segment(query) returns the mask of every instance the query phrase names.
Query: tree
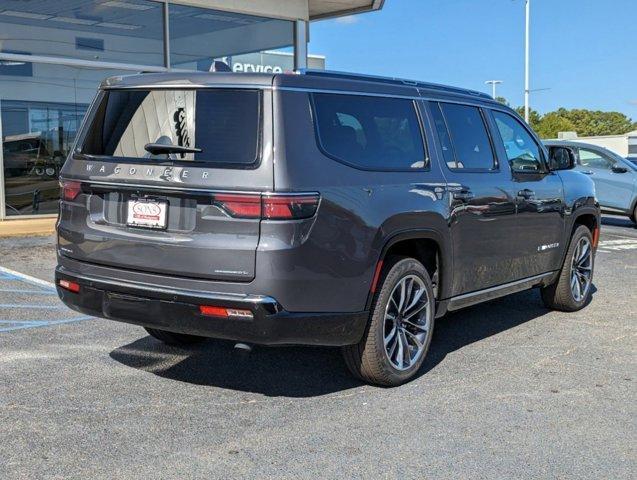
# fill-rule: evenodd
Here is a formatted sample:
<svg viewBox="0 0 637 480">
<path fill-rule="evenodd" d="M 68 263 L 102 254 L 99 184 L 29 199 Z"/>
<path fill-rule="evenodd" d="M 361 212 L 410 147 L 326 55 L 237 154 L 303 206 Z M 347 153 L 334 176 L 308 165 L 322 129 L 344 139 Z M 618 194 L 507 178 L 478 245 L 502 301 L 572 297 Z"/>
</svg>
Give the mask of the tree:
<svg viewBox="0 0 637 480">
<path fill-rule="evenodd" d="M 567 120 L 573 125 L 572 130 L 576 131 L 579 136 L 619 135 L 624 134 L 634 129 L 634 125 L 631 119 L 624 114 L 619 112 L 611 112 L 595 111 L 584 109 L 576 109 L 568 110 L 564 108 L 560 108 L 555 113 Z"/>
<path fill-rule="evenodd" d="M 501 96 L 498 96 L 494 99 L 498 102 L 506 106 L 509 106 L 509 103 L 506 98 Z"/>
<path fill-rule="evenodd" d="M 562 116 L 557 112 L 551 112 L 541 117 L 536 133 L 543 139 L 549 139 L 558 137 L 559 132 L 575 131 L 575 127 L 568 118 Z"/>
<path fill-rule="evenodd" d="M 540 125 L 542 116 L 535 110 L 531 109 L 529 111 L 529 124 L 533 130 L 537 131 Z M 520 106 L 515 109 L 518 114 L 524 119 L 524 107 Z"/>
</svg>

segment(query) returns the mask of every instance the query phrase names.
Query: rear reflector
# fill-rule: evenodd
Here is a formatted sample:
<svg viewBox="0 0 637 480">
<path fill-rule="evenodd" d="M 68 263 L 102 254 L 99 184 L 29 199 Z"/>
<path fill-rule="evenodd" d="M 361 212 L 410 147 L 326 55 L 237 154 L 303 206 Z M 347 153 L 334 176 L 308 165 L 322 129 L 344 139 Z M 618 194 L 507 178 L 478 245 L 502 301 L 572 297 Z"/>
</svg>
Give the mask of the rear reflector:
<svg viewBox="0 0 637 480">
<path fill-rule="evenodd" d="M 277 220 L 292 220 L 310 218 L 316 213 L 320 198 L 318 194 L 271 195 L 249 194 L 216 194 L 212 203 L 223 210 L 233 218 Z"/>
<path fill-rule="evenodd" d="M 600 229 L 599 225 L 595 225 L 593 232 L 593 240 L 592 238 L 593 247 L 596 248 L 598 247 L 599 240 L 600 234 Z"/>
<path fill-rule="evenodd" d="M 60 181 L 61 193 L 61 197 L 63 200 L 72 201 L 78 196 L 81 191 L 81 183 L 73 181 Z"/>
<path fill-rule="evenodd" d="M 203 305 L 199 307 L 201 315 L 223 318 L 249 319 L 253 319 L 253 314 L 250 310 L 229 308 L 214 306 L 209 306 Z"/>
<path fill-rule="evenodd" d="M 80 285 L 78 283 L 62 279 L 58 281 L 58 283 L 60 287 L 66 290 L 70 291 L 74 293 L 79 293 L 80 289 Z"/>
</svg>

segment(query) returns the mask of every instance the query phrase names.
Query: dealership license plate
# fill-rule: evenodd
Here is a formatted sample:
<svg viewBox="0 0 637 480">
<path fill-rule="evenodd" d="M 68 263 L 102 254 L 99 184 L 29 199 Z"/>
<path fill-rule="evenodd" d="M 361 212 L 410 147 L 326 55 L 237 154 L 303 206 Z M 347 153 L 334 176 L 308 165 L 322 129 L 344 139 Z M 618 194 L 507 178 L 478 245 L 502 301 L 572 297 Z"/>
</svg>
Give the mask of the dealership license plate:
<svg viewBox="0 0 637 480">
<path fill-rule="evenodd" d="M 127 225 L 135 227 L 155 229 L 166 229 L 167 221 L 167 202 L 148 199 L 132 199 L 128 201 Z"/>
</svg>

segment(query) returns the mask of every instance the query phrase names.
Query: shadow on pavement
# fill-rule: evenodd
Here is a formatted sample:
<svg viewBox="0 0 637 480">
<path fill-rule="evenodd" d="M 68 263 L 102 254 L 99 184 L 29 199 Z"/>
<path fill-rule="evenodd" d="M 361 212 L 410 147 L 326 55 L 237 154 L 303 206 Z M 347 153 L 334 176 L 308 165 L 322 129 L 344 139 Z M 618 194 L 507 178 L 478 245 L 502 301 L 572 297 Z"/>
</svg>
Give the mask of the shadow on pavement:
<svg viewBox="0 0 637 480">
<path fill-rule="evenodd" d="M 310 397 L 324 395 L 363 385 L 348 374 L 338 348 L 294 347 L 269 348 L 256 346 L 250 354 L 236 353 L 231 342 L 211 340 L 192 348 L 185 349 L 164 345 L 149 335 L 112 351 L 110 355 L 113 359 L 127 366 L 146 371 L 165 378 L 188 383 L 263 394 L 267 396 Z M 548 310 L 543 306 L 536 289 L 456 312 L 436 321 L 435 331 L 429 353 L 419 375 L 424 375 L 443 361 L 448 354 L 470 344 L 500 333 L 546 314 Z"/>
</svg>

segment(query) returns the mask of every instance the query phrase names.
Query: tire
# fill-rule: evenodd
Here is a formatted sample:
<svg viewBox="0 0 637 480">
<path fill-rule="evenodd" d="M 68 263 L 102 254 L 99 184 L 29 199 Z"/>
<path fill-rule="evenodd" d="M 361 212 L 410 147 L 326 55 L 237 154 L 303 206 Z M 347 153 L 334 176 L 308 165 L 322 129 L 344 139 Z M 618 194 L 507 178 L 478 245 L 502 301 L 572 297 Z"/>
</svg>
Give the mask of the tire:
<svg viewBox="0 0 637 480">
<path fill-rule="evenodd" d="M 415 259 L 406 257 L 388 258 L 382 271 L 377 291 L 373 298 L 369 323 L 362 339 L 358 344 L 343 347 L 342 351 L 347 366 L 354 376 L 368 383 L 383 386 L 395 386 L 405 383 L 416 375 L 426 356 L 431 340 L 434 326 L 435 308 L 435 299 L 431 279 L 423 265 Z M 403 309 L 401 315 L 398 308 L 403 287 L 404 291 Z M 400 357 L 401 347 L 403 352 L 408 354 Z M 386 350 L 385 343 L 386 336 L 388 340 Z M 399 317 L 393 321 L 389 317 Z"/>
<path fill-rule="evenodd" d="M 632 214 L 630 217 L 631 221 L 636 224 L 637 224 L 637 202 L 634 208 Z"/>
<path fill-rule="evenodd" d="M 587 227 L 580 225 L 574 231 L 560 274 L 554 283 L 541 289 L 541 297 L 546 307 L 551 309 L 568 312 L 572 312 L 580 310 L 587 305 L 591 297 L 594 263 L 594 250 L 592 246 L 592 236 L 590 231 Z M 575 255 L 581 256 L 585 244 L 588 245 L 590 261 L 582 263 L 583 268 L 588 269 L 587 283 L 583 287 L 582 277 L 574 272 L 575 264 L 580 262 L 574 260 Z M 579 273 L 584 276 L 584 270 L 577 269 Z M 580 296 L 576 294 L 578 285 Z M 577 282 L 576 286 L 571 282 Z"/>
<path fill-rule="evenodd" d="M 158 329 L 144 327 L 148 334 L 166 344 L 176 346 L 184 346 L 196 344 L 206 340 L 206 337 L 172 332 Z"/>
</svg>

